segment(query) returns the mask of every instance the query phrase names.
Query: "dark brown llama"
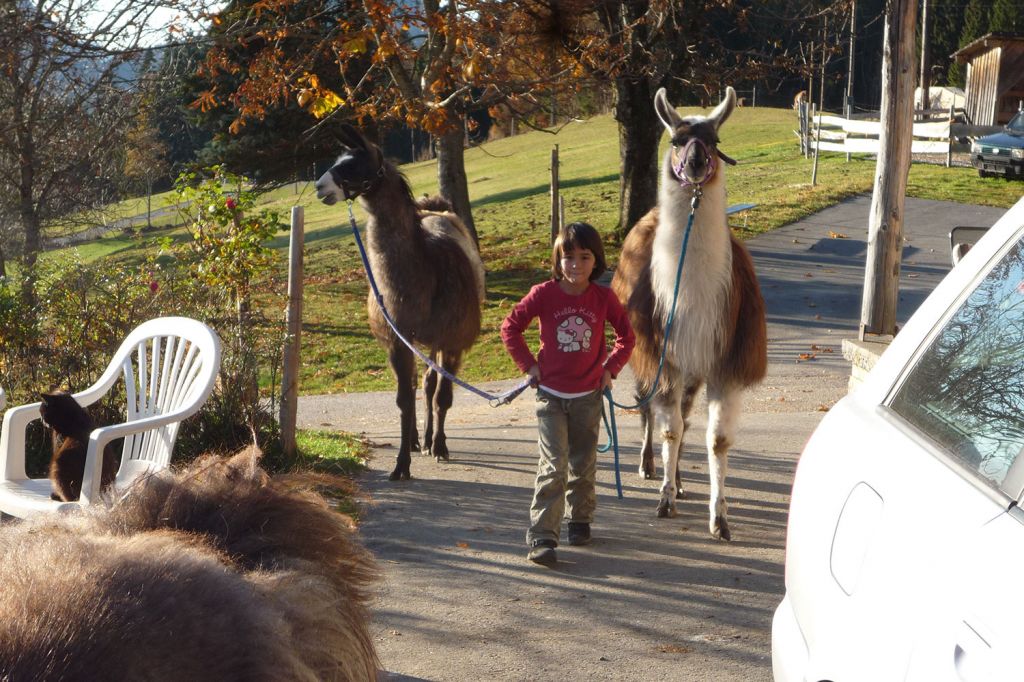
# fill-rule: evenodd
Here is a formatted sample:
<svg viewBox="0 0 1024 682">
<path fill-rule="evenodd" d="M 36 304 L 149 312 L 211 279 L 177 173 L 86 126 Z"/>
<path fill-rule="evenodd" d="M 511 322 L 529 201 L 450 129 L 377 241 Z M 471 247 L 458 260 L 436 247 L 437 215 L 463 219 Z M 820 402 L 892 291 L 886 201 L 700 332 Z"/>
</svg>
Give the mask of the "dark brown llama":
<svg viewBox="0 0 1024 682">
<path fill-rule="evenodd" d="M 381 151 L 354 128 L 343 126 L 343 151 L 334 166 L 316 182 L 317 196 L 330 206 L 340 199 L 358 198 L 369 216 L 366 227 L 368 258 L 385 306 L 403 336 L 427 349 L 429 356 L 453 376 L 460 367 L 462 355 L 476 340 L 481 326 L 481 306 L 484 295 L 484 271 L 475 238 L 443 200 L 427 198 L 415 203 L 406 179 L 384 158 Z M 368 297 L 369 324 L 376 339 L 386 347 L 397 382 L 397 404 L 401 413 L 401 443 L 391 481 L 410 478 L 411 451 L 419 448 L 415 409 L 416 357 L 389 328 L 371 289 Z M 429 368 L 424 377 L 426 412 L 423 452 L 441 460 L 450 458 L 444 430 L 446 414 L 452 403 L 452 382 Z"/>
<path fill-rule="evenodd" d="M 612 287 L 629 312 L 637 340 L 630 362 L 635 376 L 638 396 L 649 394 L 656 375 L 667 316 L 671 308 L 679 254 L 696 187 L 702 194 L 690 235 L 683 266 L 674 321 L 656 394 L 641 411 L 644 434 L 640 475 L 654 478 L 653 433 L 655 426 L 662 442 L 663 481 L 657 516 L 675 516 L 677 495 L 681 496 L 678 464 L 689 413 L 700 386 L 707 385 L 708 414 L 707 441 L 710 487 L 710 533 L 717 538 L 730 540 L 725 493 L 728 448 L 733 444 L 741 390 L 763 379 L 767 364 L 766 331 L 764 304 L 748 251 L 730 232 L 726 217 L 726 189 L 722 161 L 733 162 L 718 150 L 718 131 L 735 106 L 735 91 L 728 87 L 726 97 L 709 116 L 681 117 L 668 102 L 663 88 L 655 94 L 655 108 L 672 141 L 664 160 L 657 206 L 633 227 L 624 243 Z"/>
<path fill-rule="evenodd" d="M 361 546 L 352 520 L 329 506 L 313 488 L 344 483 L 321 476 L 294 475 L 270 478 L 257 464 L 257 453 L 251 450 L 231 458 L 207 457 L 174 474 L 167 471 L 140 479 L 121 496 L 70 514 L 42 514 L 21 522 L 0 526 L 0 614 L 0 678 L 7 680 L 265 680 L 324 680 L 373 682 L 379 666 L 374 648 L 368 608 L 378 570 L 369 552 Z"/>
</svg>

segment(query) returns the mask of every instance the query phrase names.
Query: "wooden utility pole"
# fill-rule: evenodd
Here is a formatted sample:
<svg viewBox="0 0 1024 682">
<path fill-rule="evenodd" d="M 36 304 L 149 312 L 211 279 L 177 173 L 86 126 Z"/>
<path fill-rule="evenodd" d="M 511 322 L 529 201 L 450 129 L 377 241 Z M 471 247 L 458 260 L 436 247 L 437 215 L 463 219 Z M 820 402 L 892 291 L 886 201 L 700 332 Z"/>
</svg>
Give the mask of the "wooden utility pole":
<svg viewBox="0 0 1024 682">
<path fill-rule="evenodd" d="M 930 31 L 928 7 L 929 7 L 929 0 L 922 0 L 921 33 L 921 51 L 919 84 L 921 89 L 921 109 L 927 111 L 930 107 L 930 74 L 931 70 L 930 49 Z M 931 117 L 925 116 L 924 120 L 928 120 Z"/>
<path fill-rule="evenodd" d="M 559 233 L 561 226 L 560 222 L 559 195 L 559 147 L 556 143 L 553 148 L 551 154 L 550 204 L 551 210 L 551 221 L 550 225 L 551 243 L 553 245 Z"/>
<path fill-rule="evenodd" d="M 913 113 L 914 61 L 917 0 L 890 0 L 887 5 L 883 44 L 880 147 L 877 159 L 869 225 L 868 248 L 859 337 L 863 341 L 866 334 L 895 335 L 905 196 L 911 155 Z"/>
<path fill-rule="evenodd" d="M 286 336 L 283 356 L 282 395 L 279 421 L 281 430 L 281 440 L 285 461 L 290 464 L 295 461 L 296 451 L 297 411 L 300 339 L 302 316 L 304 265 L 303 255 L 304 249 L 304 217 L 303 206 L 293 206 L 291 214 L 291 228 L 289 252 L 288 305 L 286 312 Z"/>
</svg>

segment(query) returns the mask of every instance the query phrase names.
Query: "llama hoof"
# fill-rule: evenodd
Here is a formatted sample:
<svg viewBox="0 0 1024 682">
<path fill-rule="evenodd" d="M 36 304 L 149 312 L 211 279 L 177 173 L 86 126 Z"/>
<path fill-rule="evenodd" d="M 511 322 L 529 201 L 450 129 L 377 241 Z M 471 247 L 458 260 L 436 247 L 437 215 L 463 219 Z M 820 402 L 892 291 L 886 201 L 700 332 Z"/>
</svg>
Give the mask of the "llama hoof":
<svg viewBox="0 0 1024 682">
<path fill-rule="evenodd" d="M 429 457 L 432 456 L 432 452 L 431 452 L 430 448 L 420 448 L 419 451 L 421 455 L 421 456 L 425 456 Z"/>
<path fill-rule="evenodd" d="M 639 470 L 639 474 L 642 479 L 647 480 L 653 480 L 655 477 L 655 471 L 653 465 L 650 466 L 642 465 Z"/>
<path fill-rule="evenodd" d="M 389 476 L 389 481 L 409 480 L 411 477 L 409 471 L 402 471 L 396 468 Z"/>
<path fill-rule="evenodd" d="M 686 499 L 684 493 L 682 489 L 678 489 L 676 492 L 675 497 L 678 500 Z"/>
<path fill-rule="evenodd" d="M 435 441 L 433 449 L 433 454 L 437 462 L 445 461 L 445 462 L 449 461 L 449 451 L 445 443 Z"/>
<path fill-rule="evenodd" d="M 711 534 L 714 538 L 729 541 L 731 540 L 731 535 L 726 518 L 721 516 L 716 516 L 712 521 L 710 525 L 710 530 Z"/>
<path fill-rule="evenodd" d="M 657 518 L 672 518 L 676 516 L 676 510 L 671 501 L 663 497 L 657 508 Z"/>
</svg>

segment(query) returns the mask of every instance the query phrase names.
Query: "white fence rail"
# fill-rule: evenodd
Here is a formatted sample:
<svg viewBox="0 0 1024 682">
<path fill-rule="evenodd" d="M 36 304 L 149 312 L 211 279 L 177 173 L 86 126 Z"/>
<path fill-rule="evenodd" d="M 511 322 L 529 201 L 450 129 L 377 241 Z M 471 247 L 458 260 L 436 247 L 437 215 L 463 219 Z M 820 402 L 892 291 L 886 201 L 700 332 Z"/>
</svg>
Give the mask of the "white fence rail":
<svg viewBox="0 0 1024 682">
<path fill-rule="evenodd" d="M 820 151 L 855 153 L 878 153 L 881 123 L 876 121 L 852 120 L 832 115 L 822 115 L 811 120 L 809 126 L 812 138 L 821 137 L 815 143 Z M 950 121 L 913 123 L 912 153 L 945 154 L 950 151 Z"/>
</svg>

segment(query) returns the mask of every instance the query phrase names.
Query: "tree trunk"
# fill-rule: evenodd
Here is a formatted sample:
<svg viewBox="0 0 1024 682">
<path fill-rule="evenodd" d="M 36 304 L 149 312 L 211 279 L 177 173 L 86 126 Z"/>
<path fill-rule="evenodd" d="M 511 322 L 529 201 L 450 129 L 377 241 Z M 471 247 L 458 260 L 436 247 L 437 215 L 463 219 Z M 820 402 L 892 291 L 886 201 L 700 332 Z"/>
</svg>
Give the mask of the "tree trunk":
<svg viewBox="0 0 1024 682">
<path fill-rule="evenodd" d="M 473 237 L 474 241 L 478 244 L 478 239 L 468 194 L 468 184 L 464 159 L 464 135 L 461 127 L 455 127 L 438 137 L 438 174 L 440 194 L 452 204 L 455 213 L 461 218 Z"/>
<path fill-rule="evenodd" d="M 7 274 L 6 269 L 6 262 L 4 252 L 1 243 L 0 245 L 0 279 L 6 278 Z"/>
<path fill-rule="evenodd" d="M 618 123 L 620 158 L 620 212 L 617 233 L 622 236 L 657 203 L 658 189 L 658 145 L 663 129 L 656 115 L 649 81 L 645 79 L 635 80 L 620 76 L 615 82 L 615 118 Z"/>
<path fill-rule="evenodd" d="M 886 14 L 883 53 L 881 115 L 881 129 L 869 226 L 869 235 L 860 329 L 861 340 L 868 333 L 883 335 L 895 334 L 899 276 L 902 251 L 902 231 L 906 189 L 911 157 L 913 110 L 915 32 L 917 0 L 891 0 Z"/>
</svg>

